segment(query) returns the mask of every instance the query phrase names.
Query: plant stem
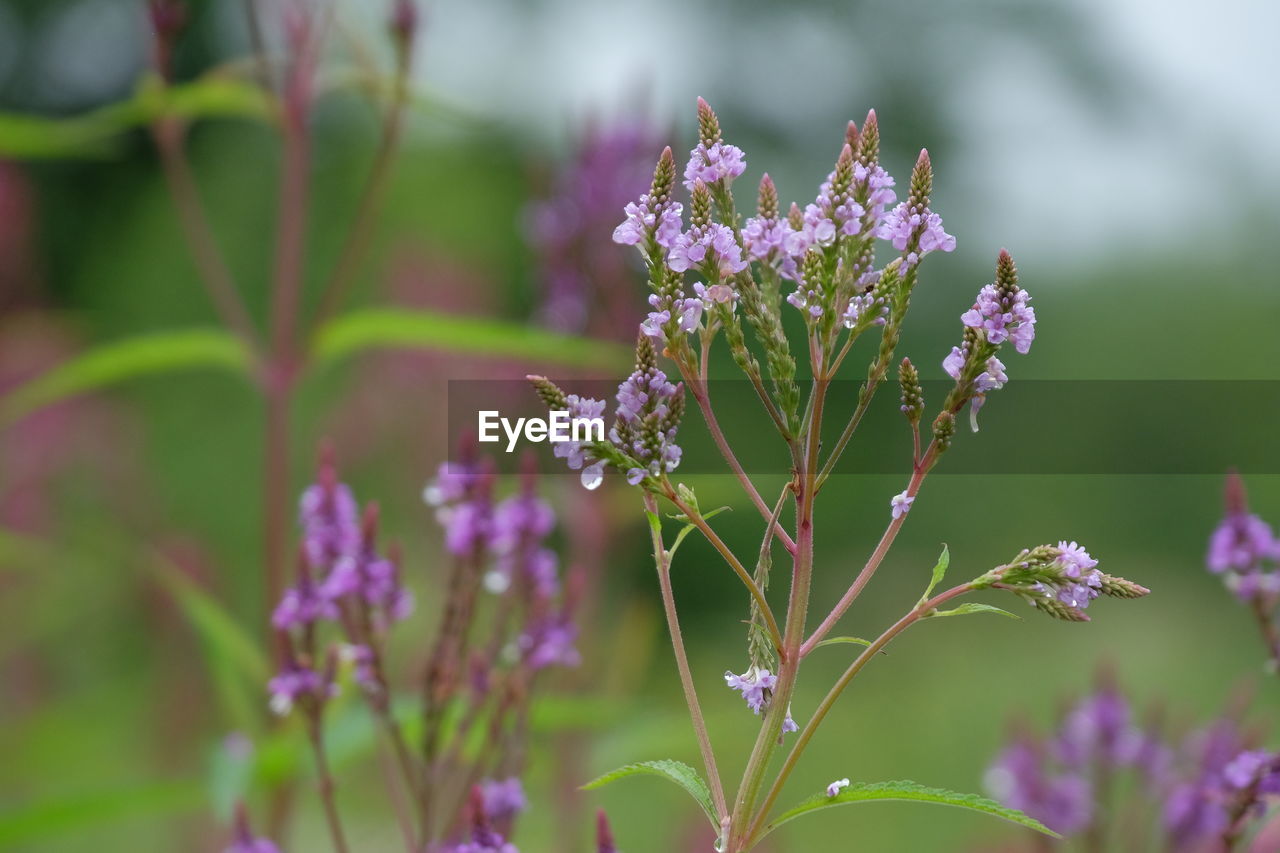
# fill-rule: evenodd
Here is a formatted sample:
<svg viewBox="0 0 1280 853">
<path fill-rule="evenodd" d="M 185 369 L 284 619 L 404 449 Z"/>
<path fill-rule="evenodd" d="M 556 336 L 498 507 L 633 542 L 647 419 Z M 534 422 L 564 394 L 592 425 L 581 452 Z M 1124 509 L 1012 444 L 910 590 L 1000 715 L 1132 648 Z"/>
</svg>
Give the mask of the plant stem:
<svg viewBox="0 0 1280 853">
<path fill-rule="evenodd" d="M 357 208 L 357 212 L 338 259 L 322 291 L 322 300 L 316 316 L 316 326 L 320 325 L 337 311 L 369 246 L 375 216 L 385 192 L 404 124 L 405 107 L 408 99 L 408 79 L 410 68 L 411 51 L 406 49 L 399 52 L 393 82 L 392 96 L 384 117 L 380 142 Z"/>
<path fill-rule="evenodd" d="M 329 767 L 320 724 L 320 713 L 318 709 L 309 714 L 309 736 L 316 765 L 319 791 L 334 848 L 337 853 L 348 853 L 348 848 L 335 800 L 335 784 Z"/>
<path fill-rule="evenodd" d="M 850 587 L 801 648 L 800 653 L 803 658 L 826 636 L 855 600 L 882 563 L 909 513 L 904 513 L 891 521 L 872 554 Z M 936 446 L 931 443 L 925 453 L 924 457 L 915 469 L 906 491 L 907 496 L 914 498 L 937 457 Z"/>
<path fill-rule="evenodd" d="M 651 526 L 651 536 L 662 598 L 672 644 L 686 700 L 712 791 L 712 796 L 717 813 L 723 822 L 728 815 L 724 792 L 706 725 L 697 695 L 681 633 L 670 577 L 670 566 L 667 552 L 662 539 L 656 501 L 652 495 L 646 492 L 644 498 L 645 511 L 656 521 Z"/>
<path fill-rule="evenodd" d="M 758 839 L 765 820 L 783 786 L 812 737 L 843 691 L 866 664 L 900 633 L 941 605 L 970 591 L 969 584 L 963 584 L 952 588 L 915 607 L 896 622 L 861 653 L 828 692 L 800 733 L 765 799 L 746 837 L 751 844 Z"/>
<path fill-rule="evenodd" d="M 681 501 L 675 492 L 668 486 L 665 496 L 700 530 L 708 541 L 725 559 L 747 588 L 761 611 L 776 649 L 783 654 L 783 638 L 773 613 L 763 592 L 755 580 L 732 551 L 714 531 L 699 512 Z"/>
<path fill-rule="evenodd" d="M 259 335 L 240 295 L 226 261 L 217 244 L 211 225 L 201 202 L 198 187 L 183 148 L 184 128 L 174 120 L 161 120 L 153 126 L 152 131 L 169 191 L 177 212 L 190 253 L 208 295 L 225 326 L 237 334 L 256 352 L 262 347 Z"/>
<path fill-rule="evenodd" d="M 1261 598 L 1255 596 L 1250 605 L 1260 630 L 1273 666 L 1280 669 L 1280 632 L 1267 609 L 1266 605 Z"/>
<path fill-rule="evenodd" d="M 807 427 L 797 503 L 796 551 L 782 649 L 779 654 L 779 672 L 764 720 L 743 776 L 731 821 L 731 833 L 728 849 L 734 853 L 748 849 L 749 829 L 754 809 L 770 759 L 781 741 L 783 723 L 787 717 L 799 669 L 812 576 L 814 547 L 813 526 L 816 462 L 821 440 L 821 424 L 828 382 L 822 375 L 821 365 L 815 360 L 815 376 L 806 423 Z"/>
<path fill-rule="evenodd" d="M 686 364 L 679 361 L 677 363 L 682 375 L 702 413 L 706 424 L 721 454 L 739 481 L 752 502 L 766 521 L 772 523 L 773 514 L 746 473 L 727 441 L 711 406 L 707 382 L 707 375 L 704 358 L 700 376 L 694 377 Z M 776 535 L 790 554 L 795 554 L 796 543 L 779 522 L 772 526 Z"/>
</svg>

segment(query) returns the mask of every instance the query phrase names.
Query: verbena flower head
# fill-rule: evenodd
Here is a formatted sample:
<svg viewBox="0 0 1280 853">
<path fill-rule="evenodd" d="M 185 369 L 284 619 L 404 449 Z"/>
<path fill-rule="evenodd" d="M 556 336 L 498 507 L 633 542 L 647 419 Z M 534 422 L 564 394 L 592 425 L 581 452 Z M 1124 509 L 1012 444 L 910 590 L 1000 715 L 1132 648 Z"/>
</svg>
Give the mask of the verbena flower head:
<svg viewBox="0 0 1280 853">
<path fill-rule="evenodd" d="M 718 141 L 709 146 L 701 142 L 692 149 L 684 173 L 684 186 L 691 191 L 696 183 L 700 181 L 708 185 L 720 181 L 728 182 L 744 173 L 746 164 L 742 150 L 736 146 Z"/>
<path fill-rule="evenodd" d="M 739 691 L 747 705 L 755 715 L 760 715 L 767 706 L 778 678 L 768 670 L 753 666 L 740 675 L 727 671 L 724 676 L 727 685 L 732 689 Z"/>
<path fill-rule="evenodd" d="M 1280 597 L 1280 542 L 1270 525 L 1249 511 L 1244 485 L 1239 475 L 1233 472 L 1227 478 L 1225 492 L 1226 513 L 1210 538 L 1206 564 L 1210 571 L 1223 577 L 1224 581 L 1240 600 L 1253 602 L 1261 614 L 1260 619 L 1274 620 L 1273 612 Z M 1280 649 L 1272 649 L 1273 664 L 1280 656 Z"/>
<path fill-rule="evenodd" d="M 299 502 L 299 523 L 302 530 L 303 548 L 315 572 L 326 573 L 340 556 L 350 553 L 358 547 L 360 539 L 359 508 L 350 489 L 346 484 L 338 482 L 331 451 L 326 448 L 322 451 L 317 481 L 305 489 Z"/>
<path fill-rule="evenodd" d="M 442 463 L 435 479 L 424 488 L 423 496 L 426 503 L 435 508 L 436 519 L 444 529 L 446 548 L 456 556 L 465 556 L 487 548 L 492 531 L 492 490 L 494 479 L 492 468 L 476 459 L 473 450 L 468 447 L 460 461 Z"/>
<path fill-rule="evenodd" d="M 1092 601 L 1100 595 L 1122 598 L 1144 597 L 1149 592 L 1146 588 L 1125 579 L 1105 574 L 1096 568 L 1097 563 L 1079 543 L 1062 541 L 1057 546 L 1044 545 L 1022 551 L 1009 563 L 992 570 L 972 583 L 974 589 L 995 588 L 1013 591 L 1029 603 L 1056 618 L 1076 622 L 1090 621 L 1085 611 Z"/>
<path fill-rule="evenodd" d="M 491 820 L 501 823 L 508 820 L 527 809 L 527 801 L 522 783 L 519 778 L 513 776 L 501 780 L 487 779 L 480 783 L 485 812 Z"/>
<path fill-rule="evenodd" d="M 655 170 L 650 192 L 641 195 L 637 202 L 628 203 L 624 210 L 626 217 L 615 229 L 613 235 L 614 242 L 625 245 L 658 246 L 669 249 L 683 230 L 682 205 L 671 198 L 674 176 L 674 162 L 669 147 L 663 153 Z"/>
<path fill-rule="evenodd" d="M 289 661 L 281 671 L 270 680 L 267 687 L 269 695 L 269 706 L 274 713 L 280 716 L 288 715 L 300 701 L 314 701 L 321 704 L 337 694 L 337 686 L 333 683 L 332 678 L 296 661 Z"/>
<path fill-rule="evenodd" d="M 576 647 L 577 627 L 566 612 L 548 617 L 529 627 L 519 637 L 518 644 L 522 659 L 529 668 L 536 671 L 553 665 L 575 667 L 581 663 L 581 657 Z"/>
<path fill-rule="evenodd" d="M 1078 774 L 1053 772 L 1047 765 L 1045 751 L 1041 746 L 1028 740 L 1021 740 L 1008 747 L 998 756 L 985 777 L 986 786 L 993 796 L 1008 806 L 1030 815 L 1061 834 L 1072 835 L 1088 826 L 1093 814 L 1093 797 L 1088 781 Z"/>
</svg>

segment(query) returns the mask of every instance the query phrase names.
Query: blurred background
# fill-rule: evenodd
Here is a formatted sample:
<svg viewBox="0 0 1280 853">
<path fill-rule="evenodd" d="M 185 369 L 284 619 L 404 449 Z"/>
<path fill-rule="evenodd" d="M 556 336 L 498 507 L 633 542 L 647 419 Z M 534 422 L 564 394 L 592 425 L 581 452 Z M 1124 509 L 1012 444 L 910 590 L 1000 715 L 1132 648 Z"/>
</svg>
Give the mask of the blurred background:
<svg viewBox="0 0 1280 853">
<path fill-rule="evenodd" d="M 767 168 L 785 200 L 808 201 L 838 153 L 845 122 L 877 109 L 887 169 L 903 184 L 919 147 L 928 146 L 937 178 L 933 204 L 959 242 L 955 253 L 929 258 L 900 349 L 933 378 L 1000 246 L 1013 252 L 1040 319 L 1034 351 L 1008 362 L 1013 380 L 1259 380 L 1249 393 L 1275 393 L 1280 375 L 1280 222 L 1278 6 L 1259 0 L 1223 0 L 1212 9 L 1145 0 L 792 3 L 477 2 L 423 4 L 402 143 L 341 313 L 385 305 L 512 326 L 431 326 L 400 348 L 331 345 L 298 383 L 286 447 L 289 496 L 309 481 L 318 440 L 332 438 L 343 473 L 361 498 L 381 501 L 387 533 L 402 542 L 420 613 L 396 641 L 406 677 L 437 614 L 440 538 L 419 493 L 448 451 L 448 382 L 548 375 L 612 378 L 645 298 L 631 254 L 607 239 L 667 142 L 681 155 L 696 141 L 694 98 L 705 96 L 748 161 L 738 205 Z M 257 745 L 216 637 L 224 615 L 263 643 L 264 403 L 234 358 L 213 355 L 184 370 L 145 371 L 7 404 L 0 439 L 0 848 L 36 851 L 222 849 L 231 803 L 308 766 L 290 751 Z M 1238 450 L 1255 512 L 1280 523 L 1280 474 L 1222 413 L 1189 404 L 1158 471 L 1114 473 L 1104 464 L 1066 473 L 932 475 L 894 554 L 843 623 L 849 634 L 874 636 L 914 602 L 944 541 L 956 573 L 975 575 L 1033 543 L 1078 538 L 1110 570 L 1155 590 L 1138 603 L 1098 602 L 1090 625 L 993 619 L 947 620 L 910 631 L 846 694 L 783 798 L 796 801 L 835 778 L 904 779 L 975 792 L 1015 719 L 1041 726 L 1108 663 L 1136 701 L 1183 725 L 1212 716 L 1243 690 L 1263 722 L 1273 720 L 1280 688 L 1264 674 L 1255 625 L 1202 566 L 1206 540 L 1220 515 L 1223 448 Z M 0 0 L 0 389 L 7 393 L 77 355 L 133 336 L 218 327 L 173 209 L 152 135 L 112 104 L 133 103 L 154 59 L 145 6 L 128 0 Z M 583 666 L 554 680 L 555 703 L 539 720 L 527 785 L 533 805 L 516 838 L 523 850 L 584 850 L 593 808 L 607 808 L 622 850 L 710 849 L 699 816 L 679 791 L 644 779 L 580 795 L 560 771 L 566 754 L 582 782 L 627 761 L 666 757 L 699 763 L 666 637 L 636 495 L 616 483 L 585 500 L 573 476 L 548 477 L 565 539 L 593 564 L 598 599 L 586 615 Z M 312 117 L 304 311 L 315 312 L 379 146 L 389 3 L 342 0 L 322 6 L 329 30 Z M 245 104 L 218 103 L 190 125 L 185 145 L 212 226 L 255 320 L 267 316 L 281 151 L 277 131 Z M 742 591 L 708 546 L 690 537 L 674 577 L 688 644 L 727 779 L 741 771 L 756 724 L 720 674 L 745 667 Z M 1015 829 L 960 811 L 888 803 L 816 816 L 778 831 L 767 849 L 988 850 L 1019 837 Z M 820 507 L 816 602 L 834 601 L 873 546 L 904 476 L 847 473 Z M 242 3 L 193 3 L 170 62 L 176 82 L 247 73 L 252 40 Z M 1038 412 L 1057 436 L 1088 422 L 1072 458 L 1116 458 L 1114 441 L 1160 444 L 1162 423 L 1142 428 L 1065 396 Z M 734 505 L 716 524 L 740 553 L 754 553 L 760 525 L 728 476 L 692 473 L 702 506 Z M 346 785 L 361 850 L 395 849 L 397 839 L 373 786 Z M 519 353 L 500 330 L 526 327 L 601 341 L 592 358 Z M 795 701 L 797 716 L 812 709 L 849 657 L 837 646 L 814 653 Z M 285 847 L 323 850 L 318 809 L 300 796 Z M 1028 439 L 995 421 L 957 440 L 992 454 Z M 354 735 L 336 760 L 359 777 L 368 741 Z M 262 2 L 268 53 L 278 42 L 278 4 Z M 583 545 L 574 523 L 604 525 L 605 541 Z M 762 493 L 782 487 L 781 474 L 762 475 Z"/>
</svg>

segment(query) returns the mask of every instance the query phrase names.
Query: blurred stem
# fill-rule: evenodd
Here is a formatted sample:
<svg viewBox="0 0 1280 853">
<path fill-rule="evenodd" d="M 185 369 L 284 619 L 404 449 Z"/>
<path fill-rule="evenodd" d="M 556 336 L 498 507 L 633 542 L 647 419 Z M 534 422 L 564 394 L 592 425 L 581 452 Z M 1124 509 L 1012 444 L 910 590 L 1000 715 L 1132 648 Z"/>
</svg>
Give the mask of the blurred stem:
<svg viewBox="0 0 1280 853">
<path fill-rule="evenodd" d="M 877 570 L 890 549 L 909 513 L 905 512 L 890 522 L 872 554 L 850 587 L 801 648 L 801 656 L 807 655 L 825 637 L 852 604 Z M 920 462 L 915 467 L 906 491 L 908 498 L 915 497 L 930 469 L 936 461 L 938 454 L 935 444 L 931 442 Z"/>
<path fill-rule="evenodd" d="M 271 624 L 271 609 L 282 595 L 287 561 L 288 533 L 290 426 L 290 392 L 269 372 L 266 378 L 265 401 L 265 420 L 263 454 L 263 530 L 265 577 L 265 608 L 268 636 L 272 638 L 277 660 L 283 660 L 282 640 Z"/>
<path fill-rule="evenodd" d="M 1273 668 L 1280 671 L 1280 633 L 1277 629 L 1276 625 L 1263 600 L 1256 595 L 1251 602 L 1251 607 L 1269 654 Z"/>
<path fill-rule="evenodd" d="M 314 326 L 319 327 L 340 308 L 369 245 L 376 213 L 384 195 L 403 129 L 405 109 L 408 99 L 408 83 L 412 51 L 406 46 L 398 51 L 391 98 L 384 117 L 380 141 L 370 172 L 361 194 L 356 214 L 338 259 L 322 291 L 322 298 Z"/>
<path fill-rule="evenodd" d="M 223 323 L 257 352 L 261 349 L 260 337 L 240 295 L 226 261 L 217 244 L 212 228 L 200 199 L 198 187 L 184 151 L 185 129 L 175 120 L 160 119 L 152 128 L 167 185 L 180 220 L 185 239 L 202 282 Z"/>
<path fill-rule="evenodd" d="M 652 494 L 646 492 L 644 496 L 644 507 L 651 520 L 651 538 L 664 608 L 678 669 L 693 725 L 711 787 L 714 804 L 718 815 L 723 822 L 729 815 L 722 784 L 706 725 L 696 692 L 682 636 L 671 583 L 669 555 L 663 543 L 660 518 L 656 501 Z"/>
<path fill-rule="evenodd" d="M 772 512 L 747 474 L 728 443 L 716 417 L 709 398 L 708 375 L 706 354 L 709 348 L 705 347 L 699 376 L 693 375 L 688 365 L 682 359 L 676 362 L 701 411 L 717 447 L 752 502 L 765 520 L 771 524 L 777 536 L 789 553 L 794 554 L 797 546 L 789 533 L 775 520 Z"/>
<path fill-rule="evenodd" d="M 335 784 L 328 763 L 320 721 L 320 713 L 318 709 L 309 714 L 308 727 L 310 740 L 317 770 L 319 791 L 334 848 L 339 853 L 348 853 L 348 848 L 335 800 Z"/>
<path fill-rule="evenodd" d="M 765 824 L 768 814 L 785 783 L 814 734 L 843 691 L 866 664 L 899 634 L 921 619 L 926 617 L 941 605 L 970 591 L 967 583 L 952 588 L 918 605 L 902 617 L 864 650 L 830 689 L 800 733 L 763 802 L 746 836 L 748 849 L 758 838 Z"/>
</svg>

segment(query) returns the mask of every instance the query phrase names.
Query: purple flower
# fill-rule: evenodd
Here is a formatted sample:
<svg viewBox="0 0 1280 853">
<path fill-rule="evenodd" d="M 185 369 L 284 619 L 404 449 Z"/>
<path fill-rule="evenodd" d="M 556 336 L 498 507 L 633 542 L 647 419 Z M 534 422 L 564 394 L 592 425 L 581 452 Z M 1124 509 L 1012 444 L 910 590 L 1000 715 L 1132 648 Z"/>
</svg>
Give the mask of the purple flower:
<svg viewBox="0 0 1280 853">
<path fill-rule="evenodd" d="M 367 692 L 378 692 L 381 688 L 374 665 L 374 653 L 367 645 L 359 644 L 348 644 L 343 646 L 340 653 L 343 660 L 352 665 L 354 679 L 359 686 Z"/>
<path fill-rule="evenodd" d="M 753 217 L 745 221 L 741 234 L 743 243 L 749 257 L 767 265 L 777 268 L 784 277 L 795 278 L 797 265 L 795 259 L 787 250 L 788 237 L 792 232 L 786 223 L 773 218 Z"/>
<path fill-rule="evenodd" d="M 520 778 L 514 776 L 503 780 L 486 779 L 479 784 L 483 798 L 484 810 L 489 819 L 498 822 L 509 820 L 527 808 L 527 801 Z"/>
<path fill-rule="evenodd" d="M 889 312 L 889 308 L 884 299 L 870 291 L 864 294 L 852 297 L 847 308 L 842 317 L 845 327 L 852 329 L 871 317 L 870 325 L 884 325 Z"/>
<path fill-rule="evenodd" d="M 1045 767 L 1043 752 L 1030 742 L 1020 741 L 1010 746 L 998 756 L 985 777 L 986 786 L 995 798 L 1012 808 L 1023 811 L 1061 834 L 1075 833 L 1088 826 L 1092 818 L 1092 793 L 1086 779 L 1074 774 L 1053 774 Z"/>
<path fill-rule="evenodd" d="M 716 142 L 709 147 L 700 142 L 691 152 L 684 174 L 684 186 L 691 191 L 699 180 L 708 186 L 720 180 L 728 182 L 742 174 L 745 170 L 746 164 L 742 150 L 733 145 L 722 142 Z"/>
<path fill-rule="evenodd" d="M 989 342 L 997 345 L 1008 339 L 1012 340 L 1015 350 L 1020 354 L 1027 354 L 1035 335 L 1035 310 L 1028 305 L 1029 297 L 1026 291 L 1018 288 L 1009 293 L 1002 294 L 996 284 L 988 284 L 982 288 L 973 307 L 962 315 L 961 319 L 965 326 L 984 331 Z"/>
<path fill-rule="evenodd" d="M 745 673 L 738 675 L 731 672 L 726 672 L 724 677 L 727 684 L 731 689 L 738 690 L 754 714 L 759 715 L 767 706 L 778 678 L 768 670 L 752 666 Z"/>
<path fill-rule="evenodd" d="M 1080 770 L 1095 762 L 1110 767 L 1126 766 L 1136 761 L 1143 742 L 1142 735 L 1131 726 L 1129 704 L 1115 688 L 1106 686 L 1080 702 L 1069 711 L 1064 720 L 1056 744 L 1056 753 L 1060 760 L 1069 767 Z"/>
<path fill-rule="evenodd" d="M 584 487 L 593 489 L 599 486 L 603 478 L 603 465 L 591 452 L 591 441 L 570 440 L 553 443 L 553 454 L 558 458 L 563 458 L 572 470 L 581 470 L 581 481 Z M 568 406 L 567 410 L 571 421 L 581 419 L 596 419 L 604 417 L 605 401 L 569 394 L 566 399 Z"/>
<path fill-rule="evenodd" d="M 1084 572 L 1094 568 L 1098 565 L 1098 561 L 1092 558 L 1083 546 L 1074 541 L 1069 542 L 1060 540 L 1057 547 L 1060 552 L 1059 560 L 1064 566 L 1064 574 L 1071 578 L 1080 578 Z"/>
<path fill-rule="evenodd" d="M 729 227 L 719 223 L 709 223 L 705 225 L 696 225 L 674 239 L 667 255 L 667 264 L 674 271 L 681 272 L 710 263 L 720 277 L 728 277 L 745 269 L 749 262 L 742 257 L 741 249 Z"/>
<path fill-rule="evenodd" d="M 826 797 L 834 797 L 844 788 L 848 787 L 851 781 L 847 778 L 832 781 L 826 788 Z"/>
<path fill-rule="evenodd" d="M 871 230 L 877 230 L 885 217 L 885 208 L 896 200 L 896 194 L 892 188 L 895 184 L 894 178 L 876 163 L 869 167 L 857 161 L 854 165 L 854 195 L 868 194 L 865 206 L 865 214 Z"/>
<path fill-rule="evenodd" d="M 335 481 L 331 465 L 322 464 L 320 482 L 307 487 L 300 500 L 299 522 L 302 529 L 303 549 L 313 569 L 321 572 L 328 571 L 335 559 L 359 546 L 360 537 L 359 509 L 350 489 L 347 485 Z"/>
<path fill-rule="evenodd" d="M 892 520 L 896 520 L 905 515 L 910 509 L 915 499 L 914 495 L 909 497 L 908 492 L 904 491 L 894 496 L 891 500 L 891 514 Z"/>
<path fill-rule="evenodd" d="M 494 513 L 492 547 L 497 556 L 496 568 L 486 578 L 486 584 L 492 591 L 503 592 L 511 586 L 512 580 L 518 577 L 527 580 L 535 594 L 544 599 L 554 596 L 558 590 L 557 557 L 554 552 L 542 547 L 543 540 L 549 535 L 555 524 L 555 514 L 549 505 L 534 494 L 530 486 L 520 493 L 500 503 Z"/>
<path fill-rule="evenodd" d="M 574 667 L 580 664 L 581 657 L 574 644 L 577 636 L 577 628 L 568 618 L 566 614 L 556 618 L 544 620 L 528 629 L 518 637 L 518 645 L 526 665 L 535 670 L 541 669 L 554 665 Z"/>
<path fill-rule="evenodd" d="M 247 838 L 235 840 L 230 847 L 225 848 L 224 853 L 280 853 L 279 848 L 272 842 L 265 838 Z"/>
<path fill-rule="evenodd" d="M 932 251 L 952 252 L 956 247 L 956 239 L 943 230 L 941 217 L 927 208 L 914 212 L 904 201 L 887 214 L 877 230 L 877 237 L 890 241 L 896 250 L 905 251 L 913 246 L 911 263 Z"/>
<path fill-rule="evenodd" d="M 788 303 L 807 314 L 809 318 L 815 319 L 821 316 L 823 312 L 821 301 L 821 295 L 815 290 L 801 287 L 786 297 Z"/>
<path fill-rule="evenodd" d="M 322 590 L 315 585 L 307 574 L 299 578 L 298 586 L 286 590 L 272 614 L 272 625 L 278 630 L 287 630 L 313 624 L 321 620 L 338 620 L 339 611 L 334 601 L 323 594 Z"/>
<path fill-rule="evenodd" d="M 1238 791 L 1244 791 L 1261 782 L 1266 775 L 1274 774 L 1276 766 L 1276 756 L 1261 750 L 1247 750 L 1240 753 L 1223 768 L 1222 776 L 1227 786 Z"/>
<path fill-rule="evenodd" d="M 304 697 L 311 697 L 322 701 L 336 694 L 336 685 L 326 684 L 324 678 L 318 673 L 310 668 L 293 663 L 288 665 L 268 682 L 269 704 L 272 711 L 279 716 L 284 716 L 290 713 L 297 702 Z"/>
<path fill-rule="evenodd" d="M 682 457 L 682 450 L 675 442 L 683 406 L 683 383 L 671 383 L 664 372 L 654 365 L 634 372 L 618 388 L 615 422 L 609 434 L 610 441 L 643 465 L 643 469 L 633 468 L 628 473 L 628 480 L 638 485 L 648 474 L 657 477 L 676 469 Z"/>
<path fill-rule="evenodd" d="M 1256 569 L 1259 563 L 1266 559 L 1277 559 L 1280 544 L 1269 525 L 1257 516 L 1244 511 L 1236 511 L 1228 514 L 1211 536 L 1206 562 L 1210 571 L 1217 574 L 1229 571 L 1243 572 Z"/>
<path fill-rule="evenodd" d="M 627 245 L 637 245 L 651 235 L 660 247 L 671 249 L 682 232 L 682 205 L 678 203 L 659 204 L 654 202 L 650 194 L 646 193 L 640 196 L 639 202 L 630 202 L 623 208 L 627 218 L 615 228 L 612 239 L 616 243 Z"/>
<path fill-rule="evenodd" d="M 988 359 L 985 370 L 974 379 L 973 388 L 976 394 L 980 394 L 1001 388 L 1008 380 L 1004 365 L 997 357 L 993 356 Z M 959 380 L 962 374 L 967 358 L 967 348 L 953 347 L 950 354 L 945 358 L 942 364 L 944 371 L 954 379 Z"/>
<path fill-rule="evenodd" d="M 440 467 L 437 477 L 424 488 L 423 496 L 426 503 L 436 508 L 436 519 L 444 529 L 446 550 L 457 556 L 468 556 L 486 548 L 492 527 L 490 492 L 492 476 L 478 465 L 465 462 L 448 462 Z M 556 444 L 557 452 L 562 445 Z"/>
</svg>

